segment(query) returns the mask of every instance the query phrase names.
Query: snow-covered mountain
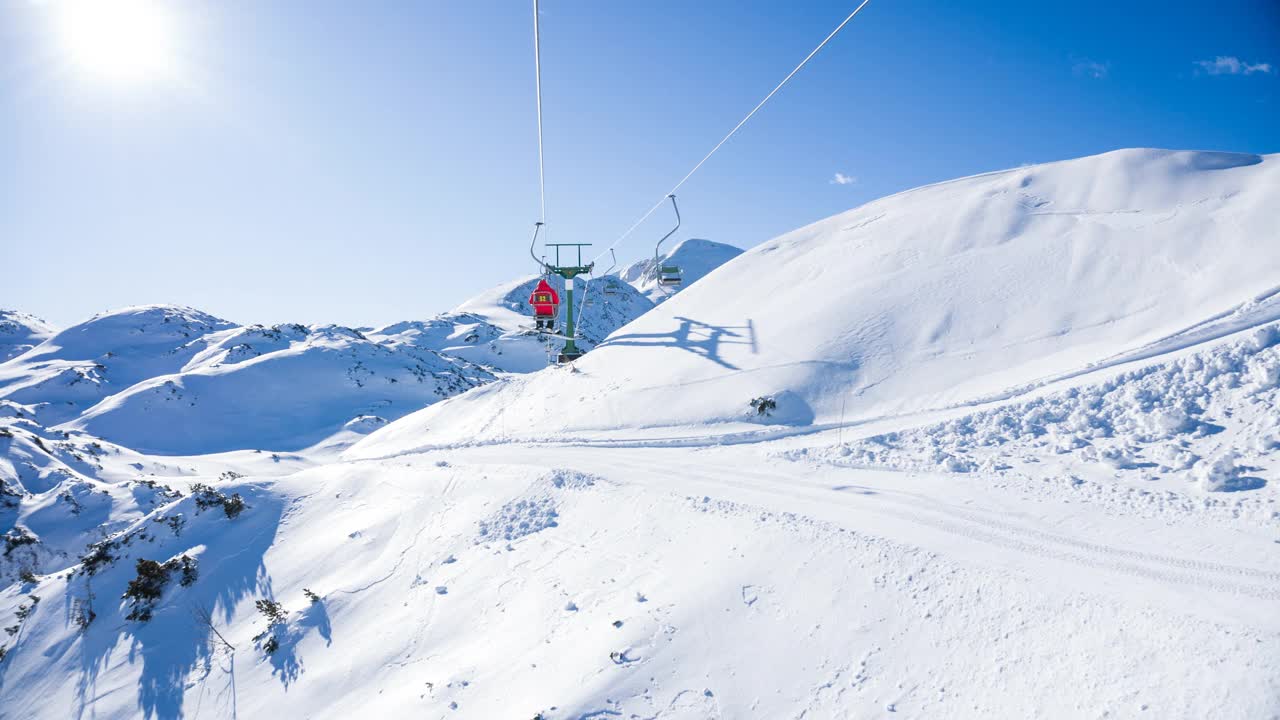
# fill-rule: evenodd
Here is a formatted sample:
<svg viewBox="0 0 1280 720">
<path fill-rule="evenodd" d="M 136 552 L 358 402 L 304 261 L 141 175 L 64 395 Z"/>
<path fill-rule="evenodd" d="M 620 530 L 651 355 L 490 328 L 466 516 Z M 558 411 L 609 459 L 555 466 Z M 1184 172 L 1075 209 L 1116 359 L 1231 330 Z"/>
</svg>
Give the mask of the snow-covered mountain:
<svg viewBox="0 0 1280 720">
<path fill-rule="evenodd" d="M 235 327 L 231 323 L 190 308 L 156 305 L 136 307 L 99 315 L 57 333 L 38 346 L 0 365 L 0 396 L 19 403 L 37 405 L 41 420 L 48 424 L 69 420 L 102 400 L 143 380 L 180 371 L 196 355 L 210 346 L 209 334 Z"/>
<path fill-rule="evenodd" d="M 14 310 L 0 309 L 0 364 L 31 349 L 54 334 L 54 328 L 35 316 Z"/>
<path fill-rule="evenodd" d="M 373 457 L 417 446 L 513 436 L 515 428 L 537 428 L 517 437 L 532 439 L 603 434 L 623 437 L 700 434 L 749 431 L 764 424 L 792 431 L 981 403 L 1120 362 L 1150 356 L 1280 317 L 1276 270 L 1280 265 L 1280 226 L 1274 222 L 1280 187 L 1280 158 L 1241 154 L 1129 150 L 939 183 L 879 200 L 759 245 L 619 331 L 576 365 L 577 373 L 553 372 L 515 378 L 416 414 L 366 441 L 352 456 Z M 747 405 L 758 397 L 771 397 L 776 407 L 761 415 Z M 576 411 L 547 416 L 546 409 L 572 400 Z M 500 413 L 506 430 L 491 422 Z"/>
<path fill-rule="evenodd" d="M 600 345 L 576 364 L 495 378 L 463 359 L 514 358 L 529 285 L 498 288 L 437 319 L 362 332 L 332 327 L 240 328 L 182 308 L 128 310 L 82 348 L 65 332 L 0 367 L 0 715 L 28 718 L 345 717 L 583 720 L 605 718 L 1265 718 L 1280 715 L 1280 562 L 1274 548 L 1280 521 L 1280 239 L 1276 225 L 1280 156 L 1133 150 L 944 182 L 895 195 L 788 234 L 735 258 L 655 309 L 634 289 L 591 330 Z M 452 378 L 479 386 L 388 424 L 399 403 L 364 414 L 375 396 L 429 404 L 429 391 Z M 326 439 L 292 452 L 255 452 L 261 439 L 313 433 Z M 163 437 L 194 456 L 146 454 Z M 420 387 L 403 374 L 414 357 L 427 369 Z"/>
<path fill-rule="evenodd" d="M 743 250 L 734 246 L 703 239 L 686 239 L 675 246 L 661 257 L 659 265 L 673 265 L 681 268 L 682 282 L 680 287 L 661 288 L 657 282 L 657 265 L 652 257 L 636 261 L 618 273 L 620 278 L 634 287 L 656 304 L 665 300 L 727 262 L 742 254 Z"/>
<path fill-rule="evenodd" d="M 539 279 L 524 278 L 495 287 L 430 320 L 398 323 L 371 331 L 370 337 L 391 346 L 407 345 L 450 355 L 501 371 L 517 373 L 533 372 L 547 368 L 548 358 L 557 355 L 564 340 L 542 338 L 533 329 L 532 310 L 526 301 Z M 589 350 L 614 331 L 653 308 L 653 303 L 631 286 L 613 277 L 598 277 L 579 282 L 574 298 L 580 347 Z M 548 280 L 561 292 L 562 302 L 567 302 L 562 278 L 553 277 Z"/>
<path fill-rule="evenodd" d="M 381 344 L 352 329 L 334 326 L 240 326 L 192 309 L 160 305 L 130 308 L 98 316 L 55 334 L 42 344 L 0 366 L 0 397 L 25 407 L 42 425 L 84 431 L 140 451 L 168 454 L 201 454 L 238 449 L 298 450 L 341 431 L 349 421 L 365 415 L 386 421 L 493 379 L 493 375 L 467 361 L 409 346 Z"/>
<path fill-rule="evenodd" d="M 64 427 L 78 429 L 142 451 L 169 454 L 197 454 L 251 448 L 295 451 L 328 438 L 356 417 L 372 416 L 387 421 L 493 379 L 490 373 L 465 361 L 410 347 L 382 345 L 349 328 L 333 326 L 291 326 L 267 328 L 254 325 L 218 335 L 217 341 L 177 372 L 144 380 L 92 407 Z"/>
</svg>

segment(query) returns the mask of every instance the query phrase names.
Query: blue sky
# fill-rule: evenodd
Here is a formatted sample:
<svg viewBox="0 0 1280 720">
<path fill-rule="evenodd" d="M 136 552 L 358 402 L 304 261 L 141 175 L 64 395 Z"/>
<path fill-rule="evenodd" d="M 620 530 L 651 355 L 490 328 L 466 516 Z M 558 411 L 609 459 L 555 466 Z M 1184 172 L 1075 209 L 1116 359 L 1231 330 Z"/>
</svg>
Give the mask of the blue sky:
<svg viewBox="0 0 1280 720">
<path fill-rule="evenodd" d="M 16 307 L 65 325 L 106 309 L 149 302 L 186 303 L 238 322 L 330 322 L 364 325 L 431 316 L 488 287 L 533 269 L 525 251 L 537 209 L 530 5 L 510 0 L 443 2 L 312 0 L 155 0 L 167 19 L 174 62 L 165 76 L 124 83 L 101 77 L 74 62 L 58 21 L 69 0 L 0 0 L 0 307 Z M 1137 146 L 1280 153 L 1280 4 L 1267 0 L 1206 5 L 1140 1 L 1059 3 L 876 0 L 681 190 L 685 236 L 705 237 L 746 247 L 892 192 L 962 175 Z M 670 187 L 855 5 L 844 1 L 725 0 L 625 2 L 543 0 L 543 49 L 549 227 L 556 241 L 608 244 Z M 670 222 L 662 211 L 619 248 L 623 262 L 646 255 Z"/>
</svg>

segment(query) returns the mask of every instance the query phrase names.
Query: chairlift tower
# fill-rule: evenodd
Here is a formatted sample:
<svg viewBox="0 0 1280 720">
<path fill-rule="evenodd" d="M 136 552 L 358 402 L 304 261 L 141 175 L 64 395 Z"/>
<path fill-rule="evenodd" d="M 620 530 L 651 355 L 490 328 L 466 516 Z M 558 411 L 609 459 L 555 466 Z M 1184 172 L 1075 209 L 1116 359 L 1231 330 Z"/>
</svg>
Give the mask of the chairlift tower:
<svg viewBox="0 0 1280 720">
<path fill-rule="evenodd" d="M 576 335 L 573 294 L 574 290 L 574 278 L 580 275 L 590 274 L 594 267 L 594 262 L 582 265 L 582 247 L 589 247 L 591 243 L 547 243 L 545 247 L 554 249 L 555 263 L 543 262 L 543 267 L 548 273 L 556 275 L 564 279 L 566 296 L 565 337 L 566 341 L 558 358 L 558 362 L 564 363 L 576 360 L 584 354 L 577 346 L 575 341 Z M 572 248 L 565 253 L 574 252 L 576 257 L 576 265 L 563 265 L 561 259 L 561 248 Z"/>
</svg>

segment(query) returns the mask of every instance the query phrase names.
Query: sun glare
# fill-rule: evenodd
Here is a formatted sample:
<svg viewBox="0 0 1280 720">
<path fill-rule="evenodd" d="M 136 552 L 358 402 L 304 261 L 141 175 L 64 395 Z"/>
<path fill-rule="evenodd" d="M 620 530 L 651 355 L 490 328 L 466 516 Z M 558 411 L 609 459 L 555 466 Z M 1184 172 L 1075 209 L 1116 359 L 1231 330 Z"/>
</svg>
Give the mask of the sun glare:
<svg viewBox="0 0 1280 720">
<path fill-rule="evenodd" d="M 62 45 L 70 60 L 82 71 L 107 80 L 132 83 L 157 80 L 173 72 L 175 59 L 173 28 L 164 6 L 156 0 L 62 0 L 58 9 L 58 28 Z"/>
</svg>

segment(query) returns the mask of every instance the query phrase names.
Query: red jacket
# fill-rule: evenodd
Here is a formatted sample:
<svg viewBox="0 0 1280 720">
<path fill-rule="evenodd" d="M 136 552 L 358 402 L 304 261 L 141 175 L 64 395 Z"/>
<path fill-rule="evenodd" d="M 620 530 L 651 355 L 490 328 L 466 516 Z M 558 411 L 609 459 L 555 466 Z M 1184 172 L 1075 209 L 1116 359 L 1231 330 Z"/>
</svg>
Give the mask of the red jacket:
<svg viewBox="0 0 1280 720">
<path fill-rule="evenodd" d="M 559 296 L 555 289 L 553 289 L 544 277 L 539 282 L 530 295 L 528 302 L 533 306 L 536 317 L 554 317 L 560 301 Z"/>
</svg>

